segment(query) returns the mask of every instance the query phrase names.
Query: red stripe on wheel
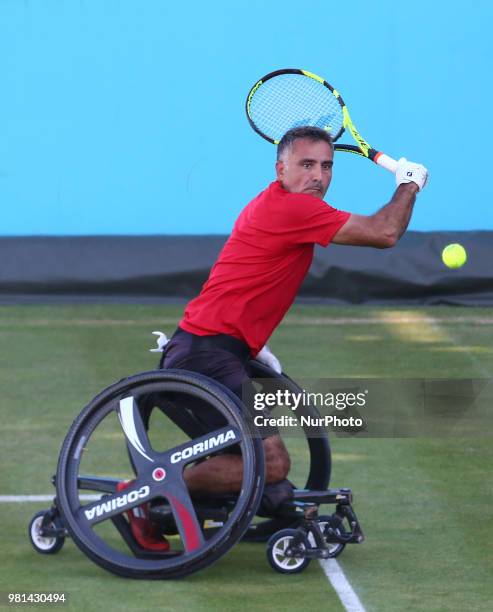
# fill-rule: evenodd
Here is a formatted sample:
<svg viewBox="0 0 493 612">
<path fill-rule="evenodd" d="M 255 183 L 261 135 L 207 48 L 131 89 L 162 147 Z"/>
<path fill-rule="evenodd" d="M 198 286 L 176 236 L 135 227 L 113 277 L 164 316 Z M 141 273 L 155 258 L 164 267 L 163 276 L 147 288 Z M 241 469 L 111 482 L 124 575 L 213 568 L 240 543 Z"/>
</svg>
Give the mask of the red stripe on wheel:
<svg viewBox="0 0 493 612">
<path fill-rule="evenodd" d="M 190 513 L 183 504 L 173 497 L 169 496 L 169 500 L 176 509 L 183 528 L 185 541 L 184 544 L 187 552 L 192 552 L 201 546 L 201 535 L 198 529 L 195 521 Z"/>
</svg>

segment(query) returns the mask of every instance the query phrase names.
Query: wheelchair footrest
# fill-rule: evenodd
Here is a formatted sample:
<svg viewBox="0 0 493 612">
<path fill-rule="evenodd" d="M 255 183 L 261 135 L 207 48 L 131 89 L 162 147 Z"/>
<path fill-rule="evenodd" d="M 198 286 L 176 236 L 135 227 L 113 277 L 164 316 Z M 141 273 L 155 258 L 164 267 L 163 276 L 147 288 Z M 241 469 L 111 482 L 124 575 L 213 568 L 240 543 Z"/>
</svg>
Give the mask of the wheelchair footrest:
<svg viewBox="0 0 493 612">
<path fill-rule="evenodd" d="M 299 502 L 310 503 L 319 505 L 324 504 L 351 504 L 353 498 L 351 489 L 345 488 L 341 488 L 339 489 L 330 489 L 317 491 L 313 490 L 295 489 L 293 492 L 293 502 Z"/>
</svg>

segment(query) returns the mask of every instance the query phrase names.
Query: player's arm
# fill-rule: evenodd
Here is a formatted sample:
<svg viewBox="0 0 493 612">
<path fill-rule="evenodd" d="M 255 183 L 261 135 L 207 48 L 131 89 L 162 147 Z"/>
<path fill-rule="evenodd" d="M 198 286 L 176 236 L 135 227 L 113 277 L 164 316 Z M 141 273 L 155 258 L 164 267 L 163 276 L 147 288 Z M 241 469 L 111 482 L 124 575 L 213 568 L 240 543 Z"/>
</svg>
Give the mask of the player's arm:
<svg viewBox="0 0 493 612">
<path fill-rule="evenodd" d="M 393 247 L 405 231 L 410 220 L 418 188 L 415 183 L 399 185 L 390 202 L 373 215 L 369 216 L 351 214 L 348 220 L 335 235 L 331 242 L 339 244 L 358 246 L 369 246 L 379 248 Z"/>
<path fill-rule="evenodd" d="M 425 186 L 428 174 L 426 168 L 420 165 L 409 162 L 403 158 L 399 162 L 398 168 L 396 172 L 396 181 L 398 186 L 389 203 L 373 215 L 368 216 L 353 214 L 332 239 L 332 243 L 357 246 L 369 246 L 379 248 L 388 248 L 394 246 L 406 230 L 410 220 L 417 192 Z"/>
</svg>

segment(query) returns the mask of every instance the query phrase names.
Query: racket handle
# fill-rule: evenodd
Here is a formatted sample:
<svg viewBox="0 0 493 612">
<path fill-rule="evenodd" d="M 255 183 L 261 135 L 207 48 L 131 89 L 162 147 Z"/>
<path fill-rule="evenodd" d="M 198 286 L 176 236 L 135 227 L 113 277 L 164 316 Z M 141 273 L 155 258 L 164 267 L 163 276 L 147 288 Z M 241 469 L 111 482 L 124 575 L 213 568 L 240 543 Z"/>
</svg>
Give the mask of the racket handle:
<svg viewBox="0 0 493 612">
<path fill-rule="evenodd" d="M 342 151 L 352 153 L 369 159 L 389 171 L 395 174 L 397 168 L 398 162 L 387 155 L 372 148 L 369 149 L 366 155 L 357 145 L 335 144 L 334 149 L 337 151 Z"/>
<path fill-rule="evenodd" d="M 378 152 L 373 159 L 374 162 L 387 170 L 395 174 L 397 168 L 398 162 L 392 158 L 382 152 Z"/>
</svg>

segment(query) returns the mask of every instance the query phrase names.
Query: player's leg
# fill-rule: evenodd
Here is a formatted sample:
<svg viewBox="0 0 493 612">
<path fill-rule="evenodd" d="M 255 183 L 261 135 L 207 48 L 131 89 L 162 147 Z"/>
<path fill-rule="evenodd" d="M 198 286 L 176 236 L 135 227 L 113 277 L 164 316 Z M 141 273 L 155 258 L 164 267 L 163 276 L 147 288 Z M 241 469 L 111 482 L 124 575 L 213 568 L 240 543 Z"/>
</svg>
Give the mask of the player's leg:
<svg viewBox="0 0 493 612">
<path fill-rule="evenodd" d="M 184 478 L 190 491 L 194 493 L 210 492 L 219 493 L 239 491 L 242 485 L 243 473 L 242 455 L 230 454 L 222 454 L 192 466 L 185 471 Z M 263 442 L 265 456 L 266 484 L 270 484 L 285 480 L 289 472 L 290 460 L 287 450 L 280 436 L 276 435 L 266 438 Z"/>
<path fill-rule="evenodd" d="M 214 340 L 209 337 L 205 339 L 181 331 L 173 336 L 162 360 L 162 367 L 167 368 L 180 368 L 198 372 L 214 379 L 226 386 L 242 400 L 246 385 L 251 384 L 247 369 L 249 358 L 249 352 L 246 346 L 246 352 L 236 351 L 234 344 L 230 351 L 221 346 L 221 338 L 217 338 L 218 346 L 214 346 Z M 211 458 L 188 468 L 184 475 L 187 484 L 192 492 L 237 492 L 241 488 L 243 469 L 241 455 L 233 452 L 229 452 Z M 271 485 L 285 481 L 290 468 L 290 457 L 280 435 L 270 435 L 263 440 L 265 454 L 266 484 Z"/>
</svg>

